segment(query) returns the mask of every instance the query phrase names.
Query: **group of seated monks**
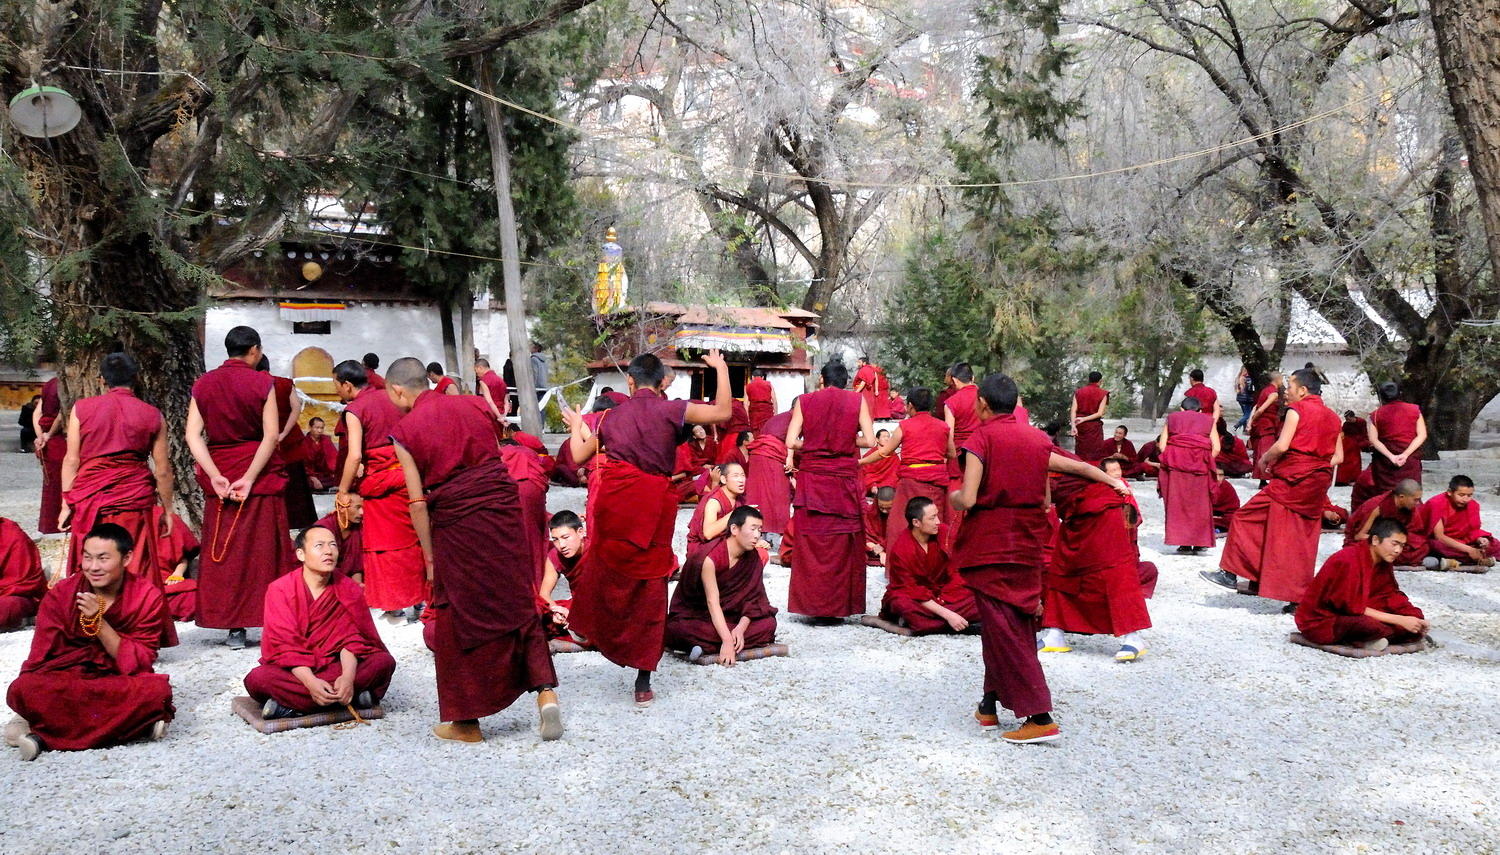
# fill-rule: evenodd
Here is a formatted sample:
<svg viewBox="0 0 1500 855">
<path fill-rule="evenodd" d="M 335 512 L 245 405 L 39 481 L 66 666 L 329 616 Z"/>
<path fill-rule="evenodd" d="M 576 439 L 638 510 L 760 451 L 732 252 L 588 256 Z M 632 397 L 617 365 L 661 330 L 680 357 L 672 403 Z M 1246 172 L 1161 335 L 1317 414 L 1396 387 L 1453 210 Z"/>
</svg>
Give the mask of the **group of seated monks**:
<svg viewBox="0 0 1500 855">
<path fill-rule="evenodd" d="M 1368 540 L 1375 524 L 1382 519 L 1394 519 L 1402 524 L 1405 547 L 1389 560 L 1397 567 L 1422 567 L 1433 570 L 1451 570 L 1463 565 L 1490 567 L 1500 555 L 1500 547 L 1494 536 L 1481 527 L 1479 502 L 1474 499 L 1475 491 L 1472 479 L 1464 475 L 1455 475 L 1450 479 L 1447 491 L 1424 501 L 1422 484 L 1414 479 L 1402 479 L 1391 491 L 1369 498 L 1349 515 L 1345 532 L 1345 545 Z"/>
</svg>

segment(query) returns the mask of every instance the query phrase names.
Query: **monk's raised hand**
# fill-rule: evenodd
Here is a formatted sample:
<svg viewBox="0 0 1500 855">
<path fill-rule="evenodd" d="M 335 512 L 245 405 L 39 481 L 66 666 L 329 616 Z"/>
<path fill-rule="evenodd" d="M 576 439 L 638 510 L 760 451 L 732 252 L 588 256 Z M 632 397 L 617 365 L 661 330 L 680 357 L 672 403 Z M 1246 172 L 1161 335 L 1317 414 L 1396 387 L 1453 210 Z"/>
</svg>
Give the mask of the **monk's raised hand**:
<svg viewBox="0 0 1500 855">
<path fill-rule="evenodd" d="M 93 616 L 100 610 L 102 603 L 100 599 L 96 594 L 89 592 L 84 592 L 77 595 L 76 602 L 80 614 L 88 616 Z"/>
<path fill-rule="evenodd" d="M 727 364 L 719 349 L 715 348 L 709 350 L 703 357 L 704 364 L 714 369 L 725 368 Z"/>
</svg>

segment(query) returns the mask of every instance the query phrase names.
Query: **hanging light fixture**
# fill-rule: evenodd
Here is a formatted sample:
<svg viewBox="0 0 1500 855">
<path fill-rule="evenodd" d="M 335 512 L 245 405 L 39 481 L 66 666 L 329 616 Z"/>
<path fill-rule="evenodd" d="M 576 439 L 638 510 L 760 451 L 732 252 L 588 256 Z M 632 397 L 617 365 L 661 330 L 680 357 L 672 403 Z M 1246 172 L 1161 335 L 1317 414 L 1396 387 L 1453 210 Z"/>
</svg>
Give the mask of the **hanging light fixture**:
<svg viewBox="0 0 1500 855">
<path fill-rule="evenodd" d="M 10 120 L 17 130 L 24 135 L 37 138 L 51 138 L 67 133 L 77 126 L 81 118 L 81 109 L 75 99 L 67 92 L 59 87 L 34 85 L 13 97 L 9 104 Z"/>
</svg>

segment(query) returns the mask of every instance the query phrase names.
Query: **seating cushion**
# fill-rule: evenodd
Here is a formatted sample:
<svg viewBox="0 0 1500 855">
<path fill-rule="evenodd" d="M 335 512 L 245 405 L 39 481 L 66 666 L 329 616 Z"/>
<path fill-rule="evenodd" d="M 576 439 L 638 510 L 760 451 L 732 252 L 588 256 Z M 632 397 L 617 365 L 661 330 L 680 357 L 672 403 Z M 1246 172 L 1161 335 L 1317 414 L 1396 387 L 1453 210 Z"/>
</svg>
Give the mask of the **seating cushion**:
<svg viewBox="0 0 1500 855">
<path fill-rule="evenodd" d="M 266 720 L 262 715 L 262 704 L 247 696 L 237 696 L 231 702 L 232 711 L 260 733 L 269 734 L 295 729 L 325 726 L 354 720 L 348 709 L 329 710 L 295 717 Z M 378 704 L 371 708 L 358 710 L 360 716 L 368 721 L 385 717 L 383 708 Z"/>
<path fill-rule="evenodd" d="M 1425 638 L 1412 642 L 1400 644 L 1391 644 L 1382 650 L 1372 650 L 1357 646 L 1336 644 L 1330 645 L 1318 644 L 1307 639 L 1301 633 L 1292 632 L 1287 640 L 1295 644 L 1324 651 L 1338 655 L 1353 658 L 1367 658 L 1390 654 L 1395 655 L 1415 653 L 1425 650 L 1427 643 Z"/>
</svg>

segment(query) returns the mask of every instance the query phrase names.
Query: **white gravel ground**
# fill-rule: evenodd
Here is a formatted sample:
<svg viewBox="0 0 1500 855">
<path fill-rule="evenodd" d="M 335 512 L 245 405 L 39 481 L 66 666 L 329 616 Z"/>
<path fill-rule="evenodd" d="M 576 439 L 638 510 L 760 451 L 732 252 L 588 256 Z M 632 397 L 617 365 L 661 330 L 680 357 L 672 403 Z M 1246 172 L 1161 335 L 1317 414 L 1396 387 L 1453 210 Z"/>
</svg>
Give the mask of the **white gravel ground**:
<svg viewBox="0 0 1500 855">
<path fill-rule="evenodd" d="M 529 700 L 485 721 L 483 746 L 441 744 L 427 734 L 437 717 L 432 661 L 416 627 L 380 627 L 400 664 L 380 722 L 350 732 L 321 728 L 262 737 L 229 712 L 257 652 L 223 649 L 221 633 L 182 626 L 183 645 L 163 654 L 158 670 L 171 674 L 179 713 L 165 741 L 91 752 L 51 752 L 29 765 L 0 752 L 0 852 L 520 851 L 594 853 L 626 851 L 1383 852 L 1493 852 L 1500 848 L 1500 664 L 1483 656 L 1500 644 L 1500 575 L 1404 574 L 1402 584 L 1440 628 L 1465 644 L 1410 656 L 1349 660 L 1285 643 L 1293 621 L 1270 602 L 1232 594 L 1198 579 L 1216 560 L 1164 554 L 1160 505 L 1148 488 L 1137 487 L 1148 520 L 1142 546 L 1161 569 L 1146 657 L 1133 665 L 1115 664 L 1111 639 L 1074 638 L 1075 652 L 1045 659 L 1065 739 L 1048 746 L 1011 746 L 978 731 L 970 718 L 981 675 L 978 638 L 902 638 L 859 626 L 813 628 L 784 616 L 780 636 L 793 655 L 722 669 L 664 659 L 653 709 L 634 710 L 628 694 L 632 675 L 589 653 L 557 657 L 567 736 L 541 744 Z M 1 507 L 30 507 L 18 467 L 28 457 L 0 457 Z M 29 647 L 30 631 L 0 635 L 0 686 L 15 674 Z M 785 604 L 788 571 L 772 566 L 766 578 L 773 603 Z M 554 490 L 550 506 L 580 508 L 581 490 Z M 870 570 L 867 603 L 878 609 L 882 571 Z M 1490 528 L 1500 529 L 1496 507 L 1484 513 Z M 1340 541 L 1328 534 L 1324 555 Z"/>
</svg>

